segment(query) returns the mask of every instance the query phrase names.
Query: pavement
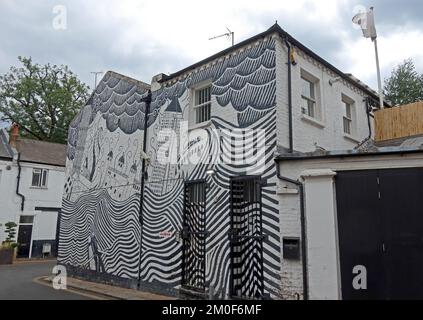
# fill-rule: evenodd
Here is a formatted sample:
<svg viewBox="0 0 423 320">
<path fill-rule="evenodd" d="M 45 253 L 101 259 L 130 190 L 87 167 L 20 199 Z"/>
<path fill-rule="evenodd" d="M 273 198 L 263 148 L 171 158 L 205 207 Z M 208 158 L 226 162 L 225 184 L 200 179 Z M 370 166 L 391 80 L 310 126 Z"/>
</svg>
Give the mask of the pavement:
<svg viewBox="0 0 423 320">
<path fill-rule="evenodd" d="M 53 278 L 52 269 L 56 264 L 56 260 L 18 260 L 12 265 L 0 265 L 0 300 L 9 300 L 13 299 L 32 300 L 88 300 L 92 299 L 101 300 L 176 300 L 176 298 L 130 289 L 86 281 L 68 277 L 65 290 L 57 290 L 53 288 L 52 283 Z"/>
</svg>

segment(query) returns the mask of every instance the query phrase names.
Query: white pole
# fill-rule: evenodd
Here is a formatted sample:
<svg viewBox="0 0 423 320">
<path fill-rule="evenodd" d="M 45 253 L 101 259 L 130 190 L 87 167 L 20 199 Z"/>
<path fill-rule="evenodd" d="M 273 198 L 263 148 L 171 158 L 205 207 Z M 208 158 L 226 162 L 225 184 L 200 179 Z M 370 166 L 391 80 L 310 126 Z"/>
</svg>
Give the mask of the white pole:
<svg viewBox="0 0 423 320">
<path fill-rule="evenodd" d="M 373 43 L 374 41 L 375 51 L 376 61 L 377 71 L 378 83 L 379 91 L 380 109 L 384 109 L 384 99 L 382 85 L 380 67 L 379 58 L 377 42 L 377 36 L 375 35 L 372 39 Z M 372 7 L 370 8 L 373 20 L 372 22 L 374 25 L 374 12 L 373 14 L 374 8 Z"/>
</svg>

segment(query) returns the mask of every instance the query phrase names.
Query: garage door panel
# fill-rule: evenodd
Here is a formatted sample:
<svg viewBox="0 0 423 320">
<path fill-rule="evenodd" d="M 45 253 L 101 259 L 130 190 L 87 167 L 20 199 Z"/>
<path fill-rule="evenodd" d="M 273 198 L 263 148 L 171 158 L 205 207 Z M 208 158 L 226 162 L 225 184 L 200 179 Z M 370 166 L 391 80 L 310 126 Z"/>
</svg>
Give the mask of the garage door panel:
<svg viewBox="0 0 423 320">
<path fill-rule="evenodd" d="M 397 169 L 347 172 L 339 173 L 336 179 L 340 258 L 341 262 L 342 289 L 343 299 L 423 299 L 423 213 L 422 209 L 423 195 L 423 168 L 414 168 L 412 169 Z M 368 290 L 356 290 L 352 285 L 352 268 L 356 265 L 364 265 L 367 269 Z"/>
<path fill-rule="evenodd" d="M 385 290 L 385 271 L 383 266 L 382 255 L 383 232 L 384 228 L 383 224 L 384 220 L 377 210 L 378 187 L 377 180 L 377 172 L 373 171 L 356 172 L 347 172 L 338 174 L 336 178 L 337 205 L 338 217 L 338 228 L 340 252 L 342 287 L 343 299 L 374 299 L 381 295 Z M 357 291 L 353 286 L 353 280 L 356 275 L 353 272 L 355 266 L 364 266 L 367 271 L 367 290 L 363 291 Z"/>
</svg>

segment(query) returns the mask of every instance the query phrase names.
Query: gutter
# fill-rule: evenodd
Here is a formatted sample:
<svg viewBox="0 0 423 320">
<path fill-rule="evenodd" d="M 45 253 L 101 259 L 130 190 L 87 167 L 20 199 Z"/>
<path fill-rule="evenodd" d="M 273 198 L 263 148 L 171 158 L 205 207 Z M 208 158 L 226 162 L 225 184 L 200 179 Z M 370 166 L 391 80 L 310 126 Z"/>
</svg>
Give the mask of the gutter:
<svg viewBox="0 0 423 320">
<path fill-rule="evenodd" d="M 19 151 L 17 159 L 18 171 L 17 179 L 16 194 L 17 195 L 21 198 L 21 211 L 25 210 L 24 209 L 25 200 L 25 196 L 24 195 L 20 193 L 19 188 L 20 190 L 20 186 L 21 172 L 22 168 L 20 162 L 20 157 L 21 155 Z"/>
<path fill-rule="evenodd" d="M 280 180 L 296 185 L 298 187 L 300 200 L 300 209 L 301 231 L 301 244 L 302 264 L 303 286 L 303 300 L 309 300 L 308 293 L 308 279 L 307 256 L 307 246 L 306 241 L 307 243 L 306 226 L 305 212 L 304 197 L 304 186 L 301 182 L 285 177 L 281 175 L 278 161 L 275 160 L 277 176 Z"/>
<path fill-rule="evenodd" d="M 143 156 L 142 163 L 141 175 L 140 196 L 139 221 L 141 230 L 140 235 L 140 249 L 139 254 L 138 273 L 138 277 L 137 288 L 140 289 L 141 279 L 141 265 L 142 261 L 143 229 L 144 224 L 143 213 L 144 195 L 145 181 L 145 176 L 146 160 Z M 146 153 L 148 118 L 150 111 L 150 107 L 152 99 L 151 90 L 148 90 L 147 97 L 143 98 L 143 102 L 145 102 L 146 108 L 145 107 L 144 124 L 143 150 L 144 154 Z"/>
</svg>

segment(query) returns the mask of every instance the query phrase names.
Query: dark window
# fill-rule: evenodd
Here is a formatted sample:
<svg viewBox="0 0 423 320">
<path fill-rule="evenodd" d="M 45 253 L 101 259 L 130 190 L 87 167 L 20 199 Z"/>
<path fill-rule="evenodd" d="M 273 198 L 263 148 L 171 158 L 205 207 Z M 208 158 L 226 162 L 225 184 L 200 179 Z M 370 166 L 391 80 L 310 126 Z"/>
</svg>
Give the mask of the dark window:
<svg viewBox="0 0 423 320">
<path fill-rule="evenodd" d="M 43 187 L 43 188 L 47 187 L 48 170 L 44 169 L 33 169 L 32 182 L 32 186 L 35 187 Z"/>
</svg>

